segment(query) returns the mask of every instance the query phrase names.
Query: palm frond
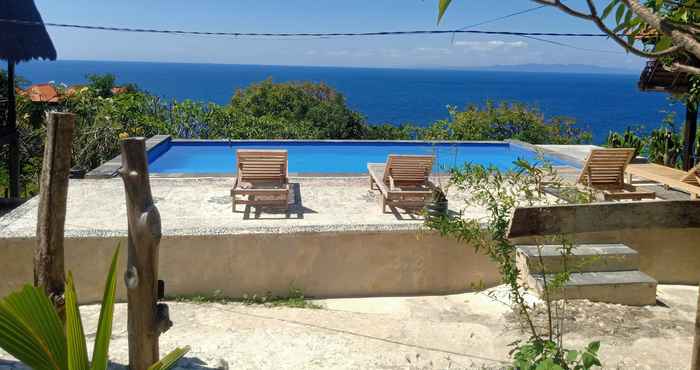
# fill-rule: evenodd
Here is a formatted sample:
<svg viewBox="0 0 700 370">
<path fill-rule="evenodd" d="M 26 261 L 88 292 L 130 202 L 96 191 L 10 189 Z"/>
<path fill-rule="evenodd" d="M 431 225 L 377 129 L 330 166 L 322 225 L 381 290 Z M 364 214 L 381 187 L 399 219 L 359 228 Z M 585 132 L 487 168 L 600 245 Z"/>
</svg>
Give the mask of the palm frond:
<svg viewBox="0 0 700 370">
<path fill-rule="evenodd" d="M 150 366 L 147 370 L 169 370 L 190 350 L 190 346 L 184 346 L 186 347 L 177 348 L 171 352 L 159 361 Z"/>
<path fill-rule="evenodd" d="M 66 353 L 66 340 L 61 321 L 51 302 L 41 288 L 26 285 L 22 290 L 11 294 L 0 301 L 0 347 L 25 364 L 35 369 L 65 369 L 67 364 Z"/>
<path fill-rule="evenodd" d="M 81 320 L 77 302 L 77 297 L 72 275 L 69 271 L 66 283 L 65 300 L 66 322 L 67 353 L 68 361 L 68 369 L 73 370 L 79 370 L 88 369 L 88 362 L 84 331 Z"/>
<path fill-rule="evenodd" d="M 114 309 L 116 285 L 116 268 L 119 258 L 120 246 L 117 246 L 116 250 L 113 256 L 109 272 L 106 281 L 96 336 L 93 352 L 91 367 L 92 370 L 106 370 L 108 363 L 108 352 L 112 329 Z"/>
</svg>

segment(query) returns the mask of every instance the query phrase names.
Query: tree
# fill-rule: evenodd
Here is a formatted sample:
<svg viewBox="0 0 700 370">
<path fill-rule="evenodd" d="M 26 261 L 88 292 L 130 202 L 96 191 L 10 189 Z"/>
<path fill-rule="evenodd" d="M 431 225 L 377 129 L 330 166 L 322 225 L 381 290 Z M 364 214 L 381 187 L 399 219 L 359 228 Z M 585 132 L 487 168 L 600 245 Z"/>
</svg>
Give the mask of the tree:
<svg viewBox="0 0 700 370">
<path fill-rule="evenodd" d="M 255 117 L 269 117 L 287 122 L 300 122 L 307 123 L 316 130 L 319 139 L 353 139 L 363 137 L 366 130 L 366 124 L 362 115 L 350 109 L 346 104 L 344 96 L 324 83 L 297 82 L 281 83 L 274 83 L 269 79 L 260 83 L 252 85 L 243 90 L 237 90 L 231 101 L 231 107 L 236 111 Z"/>
<path fill-rule="evenodd" d="M 115 82 L 116 78 L 113 74 L 105 74 L 101 75 L 97 74 L 89 74 L 86 76 L 89 82 L 89 87 L 94 90 L 95 90 L 98 95 L 105 98 L 114 95 L 112 90 L 115 86 Z"/>
<path fill-rule="evenodd" d="M 8 81 L 7 71 L 1 68 L 0 69 L 0 96 L 4 96 L 6 94 Z M 15 75 L 14 83 L 16 88 L 20 88 L 28 84 L 30 82 L 21 76 Z"/>
<path fill-rule="evenodd" d="M 531 0 L 537 3 L 553 7 L 569 15 L 592 22 L 603 32 L 627 51 L 641 57 L 662 60 L 668 70 L 683 72 L 695 75 L 700 75 L 700 66 L 696 61 L 700 60 L 700 5 L 694 0 L 646 0 L 642 2 L 638 0 L 606 0 L 607 4 L 600 12 L 594 0 L 586 0 L 582 10 L 569 5 L 560 0 Z M 452 0 L 439 0 L 438 22 L 441 20 Z M 613 12 L 614 19 L 608 20 Z"/>
</svg>

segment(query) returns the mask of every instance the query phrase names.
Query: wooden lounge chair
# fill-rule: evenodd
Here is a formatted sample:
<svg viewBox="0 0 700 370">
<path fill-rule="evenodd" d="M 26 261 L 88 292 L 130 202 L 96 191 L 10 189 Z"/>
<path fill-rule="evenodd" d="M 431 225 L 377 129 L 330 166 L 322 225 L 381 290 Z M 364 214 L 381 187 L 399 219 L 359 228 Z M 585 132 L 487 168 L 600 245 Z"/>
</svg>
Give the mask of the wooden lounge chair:
<svg viewBox="0 0 700 370">
<path fill-rule="evenodd" d="M 283 208 L 288 208 L 290 185 L 288 181 L 288 155 L 286 150 L 238 149 L 237 154 L 237 173 L 234 185 L 231 192 L 234 213 L 238 204 L 258 206 L 273 206 Z M 238 196 L 245 197 L 239 200 Z"/>
<path fill-rule="evenodd" d="M 407 209 L 412 208 L 422 208 L 427 200 L 431 197 L 434 186 L 428 179 L 433 166 L 434 156 L 430 155 L 389 155 L 386 163 L 368 163 L 368 167 L 371 190 L 380 190 L 382 212 L 386 212 L 386 205 Z"/>
<path fill-rule="evenodd" d="M 626 171 L 630 184 L 632 181 L 632 177 L 636 176 L 662 184 L 668 187 L 684 191 L 689 193 L 691 199 L 699 199 L 700 195 L 700 183 L 697 181 L 700 176 L 700 163 L 688 171 L 684 171 L 662 165 L 650 163 L 644 164 L 632 164 L 627 167 Z"/>
<path fill-rule="evenodd" d="M 592 149 L 586 160 L 583 168 L 576 182 L 593 189 L 603 192 L 604 200 L 620 200 L 624 199 L 639 200 L 647 198 L 651 199 L 655 199 L 655 193 L 639 191 L 633 185 L 624 183 L 624 178 L 625 170 L 633 157 L 635 150 L 631 148 L 610 148 L 606 149 Z"/>
</svg>

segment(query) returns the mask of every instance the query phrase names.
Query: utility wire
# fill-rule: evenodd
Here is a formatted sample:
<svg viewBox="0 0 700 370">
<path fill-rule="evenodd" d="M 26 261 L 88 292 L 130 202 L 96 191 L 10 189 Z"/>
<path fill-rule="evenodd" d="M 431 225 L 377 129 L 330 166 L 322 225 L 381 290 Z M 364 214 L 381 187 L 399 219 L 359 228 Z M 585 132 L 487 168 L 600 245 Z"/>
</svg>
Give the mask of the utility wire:
<svg viewBox="0 0 700 370">
<path fill-rule="evenodd" d="M 488 24 L 531 12 L 547 7 L 549 5 L 541 5 L 533 7 L 527 9 L 511 13 L 498 17 L 486 20 L 480 22 L 465 26 L 459 29 L 461 31 Z M 615 51 L 609 50 L 584 48 L 560 42 L 537 37 L 530 35 L 517 35 L 520 37 L 526 38 L 559 46 L 583 51 L 619 54 L 624 54 L 624 52 Z M 455 33 L 452 33 L 451 44 L 454 44 L 455 38 Z"/>
<path fill-rule="evenodd" d="M 396 31 L 321 33 L 281 33 L 259 32 L 220 32 L 198 31 L 175 30 L 117 27 L 98 26 L 30 21 L 14 19 L 0 18 L 0 22 L 23 25 L 82 29 L 142 33 L 170 34 L 191 35 L 220 36 L 230 36 L 237 37 L 241 36 L 264 37 L 278 37 L 282 38 L 291 37 L 324 37 L 347 36 L 371 36 L 404 35 L 449 34 L 455 33 L 470 34 L 504 35 L 509 36 L 539 36 L 562 37 L 608 37 L 608 35 L 603 33 L 568 33 L 546 32 L 525 32 L 503 31 L 465 30 L 461 29 L 449 30 L 416 30 Z"/>
<path fill-rule="evenodd" d="M 548 43 L 555 45 L 569 48 L 583 51 L 594 52 L 606 53 L 615 54 L 626 54 L 625 52 L 619 51 L 599 49 L 594 49 L 584 48 L 564 43 L 552 40 L 526 35 L 521 35 L 521 37 L 538 41 Z"/>
<path fill-rule="evenodd" d="M 544 8 L 550 5 L 541 5 L 538 6 L 519 11 L 498 17 L 490 19 L 473 24 L 461 28 L 458 30 L 465 30 L 495 22 L 502 20 L 519 15 L 524 14 Z"/>
<path fill-rule="evenodd" d="M 459 30 L 464 30 L 471 29 L 483 25 L 495 22 L 512 17 L 523 14 L 543 8 L 548 5 L 541 5 L 538 6 L 501 16 L 476 23 L 459 28 Z M 456 33 L 453 33 L 451 39 L 450 44 L 454 45 L 455 37 Z"/>
<path fill-rule="evenodd" d="M 246 39 L 287 40 L 318 39 L 328 39 L 338 37 L 355 37 L 401 35 L 430 35 L 451 34 L 453 44 L 455 34 L 466 34 L 499 35 L 521 37 L 560 46 L 583 51 L 621 54 L 621 52 L 606 50 L 583 48 L 560 42 L 541 38 L 536 36 L 561 37 L 609 37 L 603 33 L 572 33 L 538 32 L 493 31 L 475 30 L 469 29 L 540 9 L 547 5 L 542 5 L 480 22 L 475 24 L 452 30 L 417 30 L 395 31 L 361 32 L 331 33 L 277 33 L 245 32 L 217 32 L 136 28 L 98 26 L 58 23 L 0 18 L 0 23 L 4 23 L 24 25 L 108 31 L 120 32 L 166 34 L 204 36 L 221 36 Z"/>
</svg>

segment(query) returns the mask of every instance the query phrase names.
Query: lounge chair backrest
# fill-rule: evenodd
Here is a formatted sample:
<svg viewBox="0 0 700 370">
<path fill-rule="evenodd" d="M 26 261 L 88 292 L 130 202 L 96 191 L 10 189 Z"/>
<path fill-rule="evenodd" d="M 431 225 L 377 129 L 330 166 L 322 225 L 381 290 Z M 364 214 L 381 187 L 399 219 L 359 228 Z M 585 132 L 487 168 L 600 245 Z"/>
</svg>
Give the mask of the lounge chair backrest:
<svg viewBox="0 0 700 370">
<path fill-rule="evenodd" d="M 700 163 L 698 163 L 698 164 L 687 172 L 687 174 L 680 180 L 682 181 L 689 184 L 698 186 L 700 183 L 698 183 L 698 178 L 700 178 Z"/>
<path fill-rule="evenodd" d="M 590 186 L 620 185 L 624 184 L 624 177 L 625 169 L 634 156 L 635 149 L 631 148 L 608 148 L 604 149 L 593 149 L 588 156 L 577 182 Z"/>
<path fill-rule="evenodd" d="M 423 184 L 427 182 L 433 166 L 434 156 L 430 155 L 389 155 L 384 173 L 384 179 L 385 183 L 389 182 L 390 175 L 395 183 L 418 184 Z"/>
<path fill-rule="evenodd" d="M 237 164 L 238 178 L 242 181 L 252 182 L 259 181 L 276 181 L 285 182 L 287 178 L 288 164 L 288 154 L 286 150 L 239 149 L 237 152 Z"/>
</svg>

